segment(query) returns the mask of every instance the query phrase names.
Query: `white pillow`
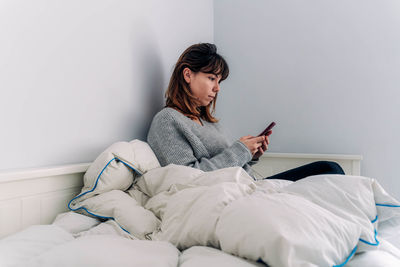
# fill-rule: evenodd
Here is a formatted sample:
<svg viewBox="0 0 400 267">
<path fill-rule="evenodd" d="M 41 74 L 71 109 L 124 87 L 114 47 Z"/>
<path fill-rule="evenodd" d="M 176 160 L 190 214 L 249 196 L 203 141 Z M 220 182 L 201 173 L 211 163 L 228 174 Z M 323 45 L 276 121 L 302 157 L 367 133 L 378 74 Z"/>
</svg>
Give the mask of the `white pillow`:
<svg viewBox="0 0 400 267">
<path fill-rule="evenodd" d="M 148 234 L 150 234 L 158 228 L 160 222 L 153 213 L 139 205 L 139 203 L 125 192 L 118 190 L 112 190 L 85 200 L 79 203 L 84 210 L 90 212 L 90 214 L 106 219 L 114 219 L 122 229 L 130 234 L 135 238 L 140 239 L 146 239 Z"/>
<path fill-rule="evenodd" d="M 260 258 L 266 263 L 272 266 L 288 267 L 293 266 L 331 266 L 342 264 L 354 253 L 360 234 L 360 227 L 353 223 L 345 220 L 301 197 L 285 193 L 278 193 L 266 194 L 260 192 L 233 202 L 225 208 L 220 217 L 215 231 L 222 250 L 232 254 L 252 260 L 256 260 Z"/>
<path fill-rule="evenodd" d="M 115 189 L 124 191 L 130 187 L 136 177 L 154 168 L 161 167 L 153 151 L 147 143 L 139 140 L 134 140 L 130 142 L 116 142 L 99 155 L 93 163 L 89 167 L 84 176 L 84 185 L 80 194 L 71 201 L 70 206 L 71 209 L 75 210 L 76 201 L 77 197 L 81 201 L 97 194 Z"/>
<path fill-rule="evenodd" d="M 135 177 L 141 175 L 151 169 L 160 167 L 159 162 L 150 147 L 147 143 L 139 140 L 134 140 L 128 143 L 126 142 L 119 142 L 112 145 L 103 152 L 99 156 L 91 165 L 84 176 L 84 185 L 80 194 L 71 200 L 68 206 L 71 210 L 84 213 L 88 215 L 104 219 L 115 219 L 124 231 L 128 232 L 136 238 L 143 239 L 157 227 L 159 223 L 158 219 L 151 212 L 146 210 L 137 203 L 134 199 L 123 192 L 131 186 Z"/>
<path fill-rule="evenodd" d="M 354 223 L 361 227 L 361 231 L 360 242 L 358 246 L 357 252 L 376 249 L 380 242 L 376 239 L 375 224 L 377 217 L 377 211 L 375 203 L 375 195 L 372 186 L 372 179 L 364 177 L 358 176 L 330 175 L 318 175 L 308 177 L 281 189 L 280 191 L 298 195 L 311 201 L 317 205 L 329 211 L 346 220 Z"/>
</svg>

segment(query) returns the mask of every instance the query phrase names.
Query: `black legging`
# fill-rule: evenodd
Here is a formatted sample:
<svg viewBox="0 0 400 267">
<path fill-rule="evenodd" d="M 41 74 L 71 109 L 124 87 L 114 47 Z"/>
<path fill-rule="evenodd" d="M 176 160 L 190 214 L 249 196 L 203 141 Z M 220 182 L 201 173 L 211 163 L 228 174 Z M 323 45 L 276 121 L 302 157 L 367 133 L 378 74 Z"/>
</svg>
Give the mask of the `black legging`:
<svg viewBox="0 0 400 267">
<path fill-rule="evenodd" d="M 282 179 L 286 180 L 295 181 L 304 178 L 308 176 L 323 174 L 340 174 L 344 175 L 345 174 L 343 170 L 339 164 L 335 162 L 327 161 L 318 161 L 312 163 L 295 168 L 266 178 L 264 179 Z"/>
</svg>

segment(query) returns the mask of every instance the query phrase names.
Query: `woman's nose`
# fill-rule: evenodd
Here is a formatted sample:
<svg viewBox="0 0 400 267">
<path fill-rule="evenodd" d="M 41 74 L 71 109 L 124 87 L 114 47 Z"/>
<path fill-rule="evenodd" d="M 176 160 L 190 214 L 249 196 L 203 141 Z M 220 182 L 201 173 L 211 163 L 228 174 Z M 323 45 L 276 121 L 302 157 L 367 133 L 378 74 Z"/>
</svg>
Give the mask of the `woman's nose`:
<svg viewBox="0 0 400 267">
<path fill-rule="evenodd" d="M 219 83 L 215 83 L 217 84 L 214 86 L 214 91 L 217 92 L 220 90 L 220 86 Z"/>
</svg>

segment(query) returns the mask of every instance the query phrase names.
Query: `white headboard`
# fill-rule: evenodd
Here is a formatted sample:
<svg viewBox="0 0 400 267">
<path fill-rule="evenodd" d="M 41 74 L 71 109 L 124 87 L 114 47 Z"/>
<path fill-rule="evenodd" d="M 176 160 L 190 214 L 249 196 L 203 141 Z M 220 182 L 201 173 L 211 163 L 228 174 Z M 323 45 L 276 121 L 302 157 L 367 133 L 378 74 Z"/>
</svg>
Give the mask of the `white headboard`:
<svg viewBox="0 0 400 267">
<path fill-rule="evenodd" d="M 90 165 L 90 163 L 67 165 L 43 168 L 3 171 L 0 172 L 0 238 L 18 231 L 35 224 L 48 224 L 52 222 L 57 214 L 67 211 L 67 205 L 70 200 L 79 193 L 82 186 L 83 176 Z M 254 167 L 258 172 L 266 177 L 276 173 L 308 163 L 320 160 L 326 160 L 338 162 L 343 168 L 346 174 L 353 175 L 360 175 L 360 166 L 361 156 L 347 155 L 329 155 L 278 153 L 266 153 Z"/>
<path fill-rule="evenodd" d="M 345 174 L 350 175 L 360 175 L 360 168 L 361 164 L 362 156 L 358 155 L 349 155 L 327 154 L 312 154 L 290 153 L 265 153 L 260 159 L 258 163 L 252 167 L 258 173 L 264 177 L 267 177 L 284 171 L 293 168 L 309 163 L 322 160 L 325 161 L 333 161 L 338 163 L 344 170 Z"/>
<path fill-rule="evenodd" d="M 9 171 L 4 171 L 0 172 L 0 238 L 25 228 L 30 225 L 39 224 L 47 224 L 52 222 L 57 214 L 61 213 L 67 210 L 67 204 L 73 197 L 79 193 L 83 183 L 83 175 L 91 163 L 77 164 L 42 168 L 28 169 Z"/>
</svg>

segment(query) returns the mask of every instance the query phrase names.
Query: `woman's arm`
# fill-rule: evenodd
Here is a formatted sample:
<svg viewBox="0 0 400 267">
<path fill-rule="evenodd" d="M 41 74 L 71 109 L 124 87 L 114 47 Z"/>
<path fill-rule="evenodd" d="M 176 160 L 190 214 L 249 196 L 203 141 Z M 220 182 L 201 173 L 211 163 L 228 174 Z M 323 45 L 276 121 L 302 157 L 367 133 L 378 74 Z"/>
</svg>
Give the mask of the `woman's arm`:
<svg viewBox="0 0 400 267">
<path fill-rule="evenodd" d="M 238 140 L 231 145 L 212 157 L 200 156 L 209 154 L 206 149 L 193 133 L 182 124 L 170 118 L 164 116 L 164 118 L 155 118 L 150 128 L 147 140 L 163 167 L 169 164 L 175 164 L 189 166 L 205 171 L 210 171 L 223 168 L 238 166 L 242 167 L 252 159 L 253 155 L 244 143 Z"/>
<path fill-rule="evenodd" d="M 192 154 L 188 157 L 180 157 L 180 164 L 193 167 L 205 171 L 210 171 L 230 167 L 242 167 L 252 159 L 252 155 L 245 145 L 239 141 L 236 141 L 229 147 L 225 149 L 218 154 L 210 158 L 202 157 L 198 159 Z"/>
</svg>

